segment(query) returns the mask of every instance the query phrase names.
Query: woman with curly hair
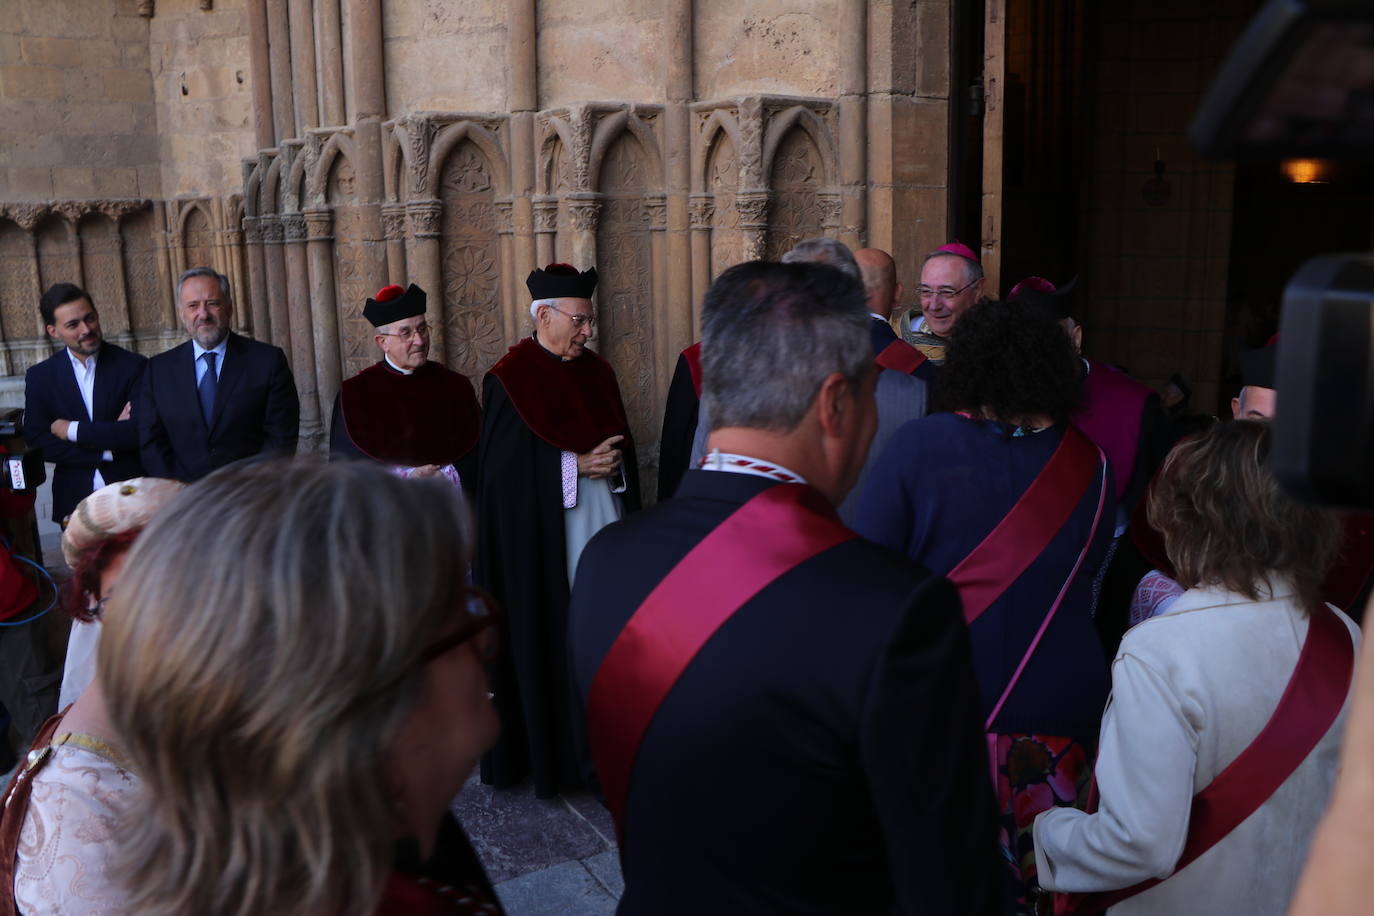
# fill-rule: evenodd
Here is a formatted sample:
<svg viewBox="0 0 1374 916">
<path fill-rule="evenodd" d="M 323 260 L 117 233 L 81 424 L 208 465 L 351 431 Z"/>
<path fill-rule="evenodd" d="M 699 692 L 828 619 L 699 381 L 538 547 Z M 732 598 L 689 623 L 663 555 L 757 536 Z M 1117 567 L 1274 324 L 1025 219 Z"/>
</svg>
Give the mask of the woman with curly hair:
<svg viewBox="0 0 1374 916">
<path fill-rule="evenodd" d="M 1108 687 L 1108 667 L 1093 625 L 1093 584 L 1111 541 L 1115 504 L 1109 470 L 1099 450 L 1067 422 L 1080 392 L 1078 364 L 1068 336 L 1050 314 L 991 300 L 974 305 L 961 318 L 951 337 L 937 395 L 945 411 L 908 423 L 893 436 L 874 469 L 854 526 L 860 533 L 950 578 L 961 592 L 981 694 L 992 769 L 1002 814 L 1004 850 L 1022 895 L 1033 880 L 1035 863 L 1029 828 L 1036 814 L 1051 807 L 1085 802 L 1095 740 Z"/>
<path fill-rule="evenodd" d="M 1185 590 L 1167 610 L 1127 631 L 1112 667 L 1112 697 L 1104 717 L 1096 769 L 1100 800 L 1096 813 L 1056 810 L 1040 814 L 1033 829 L 1041 884 L 1048 889 L 1078 893 L 1112 892 L 1073 900 L 1077 911 L 1178 916 L 1219 913 L 1284 914 L 1335 776 L 1358 628 L 1347 616 L 1320 601 L 1321 582 L 1340 542 L 1340 525 L 1332 513 L 1297 501 L 1282 491 L 1268 468 L 1269 424 L 1239 421 L 1220 424 L 1173 449 L 1150 492 L 1147 509 Z"/>
</svg>

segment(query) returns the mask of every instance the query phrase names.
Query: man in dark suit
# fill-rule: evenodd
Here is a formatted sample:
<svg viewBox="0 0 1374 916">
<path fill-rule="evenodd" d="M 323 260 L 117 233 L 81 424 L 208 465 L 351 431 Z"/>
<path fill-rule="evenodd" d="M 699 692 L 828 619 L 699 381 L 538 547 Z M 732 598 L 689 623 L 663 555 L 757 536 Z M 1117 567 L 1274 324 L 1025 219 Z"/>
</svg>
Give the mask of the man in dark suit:
<svg viewBox="0 0 1374 916">
<path fill-rule="evenodd" d="M 702 377 L 711 448 L 701 469 L 688 470 L 674 498 L 604 529 L 588 544 L 577 571 L 569 619 L 570 660 L 577 693 L 585 709 L 583 743 L 619 828 L 625 888 L 619 914 L 987 914 L 1004 912 L 1004 889 L 977 692 L 958 597 L 949 583 L 844 528 L 833 511 L 858 476 L 877 423 L 874 368 L 864 296 L 856 280 L 824 265 L 751 262 L 728 269 L 712 286 L 703 305 Z"/>
<path fill-rule="evenodd" d="M 101 486 L 143 474 L 138 451 L 138 433 L 130 414 L 132 402 L 145 369 L 147 358 L 103 341 L 98 313 L 89 294 L 74 284 L 58 283 L 49 288 L 40 301 L 40 310 L 48 336 L 64 345 L 62 350 L 26 371 L 24 433 L 28 444 L 41 450 L 45 461 L 56 464 L 52 482 L 53 520 L 62 524 L 83 498 Z"/>
<path fill-rule="evenodd" d="M 260 453 L 294 454 L 299 424 L 299 399 L 283 350 L 230 332 L 233 305 L 227 278 L 206 267 L 189 269 L 179 277 L 177 292 L 179 317 L 192 339 L 150 360 L 135 408 L 144 467 L 148 474 L 191 482 L 226 464 Z"/>
</svg>

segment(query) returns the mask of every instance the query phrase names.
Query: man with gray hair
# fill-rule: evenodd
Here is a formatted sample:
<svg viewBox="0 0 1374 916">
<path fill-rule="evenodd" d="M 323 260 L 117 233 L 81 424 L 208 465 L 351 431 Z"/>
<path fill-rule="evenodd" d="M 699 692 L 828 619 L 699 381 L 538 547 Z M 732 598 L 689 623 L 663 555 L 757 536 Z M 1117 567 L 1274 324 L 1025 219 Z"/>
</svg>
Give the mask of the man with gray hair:
<svg viewBox="0 0 1374 916">
<path fill-rule="evenodd" d="M 925 381 L 908 373 L 905 369 L 892 366 L 881 360 L 875 395 L 877 404 L 878 424 L 872 447 L 855 484 L 839 508 L 840 517 L 848 524 L 852 521 L 872 465 L 893 433 L 904 423 L 927 415 L 928 389 Z M 861 281 L 862 273 L 854 255 L 846 245 L 832 238 L 814 238 L 802 241 L 782 257 L 783 263 L 814 263 L 829 266 L 857 282 Z M 707 423 L 699 421 L 694 448 L 693 462 L 699 461 L 705 451 Z"/>
<path fill-rule="evenodd" d="M 178 314 L 191 340 L 150 359 L 134 408 L 145 475 L 191 482 L 232 461 L 263 453 L 294 454 L 299 430 L 299 398 L 284 352 L 278 347 L 232 333 L 233 302 L 227 277 L 206 266 L 184 271 L 177 283 Z"/>
<path fill-rule="evenodd" d="M 582 747 L 619 829 L 625 886 L 621 916 L 703 913 L 989 914 L 1002 912 L 1002 884 L 979 703 L 957 598 L 947 582 L 854 535 L 833 512 L 858 477 L 877 421 L 873 393 L 876 380 L 863 294 L 854 279 L 819 264 L 750 262 L 730 268 L 715 281 L 703 304 L 702 392 L 710 420 L 709 453 L 700 470 L 687 470 L 675 497 L 603 530 L 584 551 L 569 615 L 569 653 L 577 695 L 586 711 Z"/>
</svg>

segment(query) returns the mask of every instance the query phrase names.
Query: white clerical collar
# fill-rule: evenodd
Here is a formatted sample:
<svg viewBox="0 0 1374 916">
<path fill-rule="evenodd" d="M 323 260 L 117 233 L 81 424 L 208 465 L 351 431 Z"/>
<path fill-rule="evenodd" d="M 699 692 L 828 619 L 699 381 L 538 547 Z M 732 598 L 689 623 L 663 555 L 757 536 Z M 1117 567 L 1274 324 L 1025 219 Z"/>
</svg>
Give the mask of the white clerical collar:
<svg viewBox="0 0 1374 916">
<path fill-rule="evenodd" d="M 717 449 L 712 449 L 710 453 L 702 457 L 700 464 L 701 470 L 712 471 L 720 471 L 764 477 L 790 483 L 806 484 L 807 482 L 802 476 L 774 462 L 765 461 L 734 453 L 724 453 Z"/>
<path fill-rule="evenodd" d="M 889 319 L 879 314 L 874 312 L 870 312 L 870 316 L 874 319 L 880 321 L 884 323 L 888 323 Z"/>
<path fill-rule="evenodd" d="M 386 362 L 392 369 L 401 374 L 407 376 L 412 375 L 415 370 L 405 369 L 398 366 L 390 359 L 389 355 L 384 354 L 384 358 Z"/>
</svg>

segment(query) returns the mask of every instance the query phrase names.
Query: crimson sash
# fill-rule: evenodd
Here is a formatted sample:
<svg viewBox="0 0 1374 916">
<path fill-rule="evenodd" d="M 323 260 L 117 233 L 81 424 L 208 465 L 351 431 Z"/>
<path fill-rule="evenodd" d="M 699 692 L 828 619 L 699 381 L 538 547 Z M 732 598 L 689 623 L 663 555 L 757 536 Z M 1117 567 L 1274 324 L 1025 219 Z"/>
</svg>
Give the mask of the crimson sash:
<svg viewBox="0 0 1374 916">
<path fill-rule="evenodd" d="M 900 339 L 892 340 L 874 359 L 880 367 L 897 371 L 906 374 L 912 373 L 927 360 L 926 356 L 914 347 Z"/>
<path fill-rule="evenodd" d="M 659 583 L 630 618 L 598 668 L 589 691 L 587 711 L 591 749 L 609 809 L 622 836 L 629 784 L 640 743 L 659 707 L 696 654 L 733 613 L 784 574 L 828 549 L 858 536 L 839 521 L 832 506 L 810 485 L 782 484 L 764 490 L 746 502 L 699 543 Z"/>
<path fill-rule="evenodd" d="M 1043 551 L 1067 522 L 1090 486 L 1101 463 L 1099 449 L 1070 424 L 1051 458 L 1009 512 L 975 549 L 946 576 L 960 592 L 966 622 L 971 624 L 998 599 Z"/>
<path fill-rule="evenodd" d="M 1325 735 L 1343 708 L 1350 687 L 1355 650 L 1346 625 L 1324 602 L 1312 612 L 1308 632 L 1296 666 L 1275 711 L 1256 738 L 1193 799 L 1184 849 L 1173 871 L 1175 875 L 1213 847 L 1249 817 L 1289 778 Z M 1056 895 L 1056 914 L 1094 914 L 1165 881 L 1167 877 L 1147 880 L 1125 889 L 1109 892 Z"/>
</svg>

